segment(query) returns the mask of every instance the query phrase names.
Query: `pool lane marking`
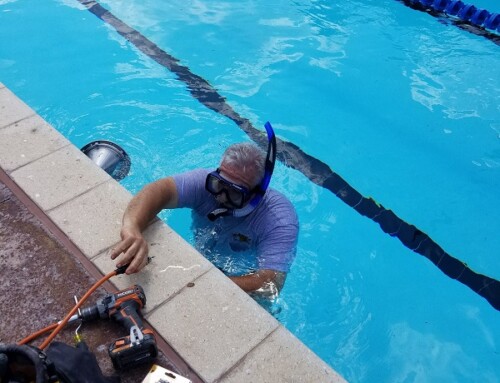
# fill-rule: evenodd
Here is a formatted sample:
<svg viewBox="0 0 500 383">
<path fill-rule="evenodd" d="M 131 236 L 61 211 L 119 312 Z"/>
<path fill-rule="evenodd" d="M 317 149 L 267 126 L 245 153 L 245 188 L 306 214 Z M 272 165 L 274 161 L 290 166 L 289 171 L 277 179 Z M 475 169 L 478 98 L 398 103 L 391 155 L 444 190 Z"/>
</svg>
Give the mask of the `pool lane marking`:
<svg viewBox="0 0 500 383">
<path fill-rule="evenodd" d="M 404 221 L 393 212 L 379 204 L 371 198 L 364 197 L 326 164 L 304 152 L 297 145 L 277 138 L 277 156 L 286 166 L 301 172 L 314 183 L 330 191 L 360 214 L 378 223 L 383 231 L 393 237 L 397 238 L 409 249 L 427 258 L 449 277 L 462 283 L 484 298 L 496 309 L 500 311 L 500 282 L 490 277 L 475 272 L 469 268 L 467 264 L 453 257 L 445 251 L 426 234 L 414 226 Z M 143 53 L 176 75 L 180 81 L 184 82 L 192 96 L 208 108 L 232 120 L 254 141 L 263 148 L 267 148 L 267 139 L 264 131 L 260 131 L 253 126 L 249 120 L 239 115 L 226 101 L 208 81 L 191 72 L 189 68 L 180 64 L 180 60 L 170 55 L 140 33 L 119 19 L 95 1 L 83 0 L 77 0 L 96 16 L 112 27 L 122 36 Z"/>
</svg>

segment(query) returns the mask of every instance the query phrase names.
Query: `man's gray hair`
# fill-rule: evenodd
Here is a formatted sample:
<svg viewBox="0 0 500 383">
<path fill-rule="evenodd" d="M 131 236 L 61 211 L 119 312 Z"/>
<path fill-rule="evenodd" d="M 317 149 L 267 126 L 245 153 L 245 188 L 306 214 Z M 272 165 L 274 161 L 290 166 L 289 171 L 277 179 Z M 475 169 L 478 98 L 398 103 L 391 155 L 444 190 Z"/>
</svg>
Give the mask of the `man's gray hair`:
<svg viewBox="0 0 500 383">
<path fill-rule="evenodd" d="M 221 163 L 223 163 L 227 166 L 240 169 L 244 173 L 252 172 L 254 174 L 253 185 L 258 185 L 264 176 L 265 170 L 266 153 L 255 144 L 247 142 L 248 143 L 242 143 L 234 144 L 228 147 L 222 157 Z"/>
</svg>

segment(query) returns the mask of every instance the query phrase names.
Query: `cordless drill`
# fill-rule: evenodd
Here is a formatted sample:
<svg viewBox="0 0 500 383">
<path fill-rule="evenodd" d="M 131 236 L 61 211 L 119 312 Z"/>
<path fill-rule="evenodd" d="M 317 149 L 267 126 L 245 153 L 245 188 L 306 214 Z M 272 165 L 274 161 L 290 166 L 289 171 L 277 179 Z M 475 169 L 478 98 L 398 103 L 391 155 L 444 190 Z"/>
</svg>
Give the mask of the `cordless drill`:
<svg viewBox="0 0 500 383">
<path fill-rule="evenodd" d="M 79 318 L 85 321 L 89 321 L 97 319 L 111 319 L 118 322 L 127 329 L 129 335 L 118 339 L 111 343 L 108 349 L 108 352 L 115 368 L 120 370 L 129 368 L 141 364 L 151 362 L 156 358 L 158 352 L 154 335 L 152 331 L 144 328 L 139 312 L 146 305 L 146 298 L 143 288 L 137 284 L 126 289 L 115 292 L 106 296 L 91 307 L 85 308 L 79 313 Z"/>
</svg>

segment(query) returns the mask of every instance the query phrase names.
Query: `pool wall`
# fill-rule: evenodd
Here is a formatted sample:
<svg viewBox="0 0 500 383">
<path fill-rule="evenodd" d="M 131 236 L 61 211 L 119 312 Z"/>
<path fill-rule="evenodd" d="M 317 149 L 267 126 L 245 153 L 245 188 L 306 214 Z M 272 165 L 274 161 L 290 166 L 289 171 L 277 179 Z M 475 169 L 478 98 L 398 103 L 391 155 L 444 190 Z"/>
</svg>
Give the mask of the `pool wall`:
<svg viewBox="0 0 500 383">
<path fill-rule="evenodd" d="M 159 336 L 163 338 L 205 382 L 345 382 L 343 378 L 323 361 L 162 221 L 156 219 L 144 232 L 150 247 L 151 262 L 139 275 L 114 277 L 111 281 L 118 290 L 139 283 L 145 290 L 148 300 L 143 315 Z M 9 176 L 90 261 L 105 275 L 115 268 L 108 255 L 109 251 L 118 241 L 122 215 L 132 195 L 88 158 L 0 82 L 0 166 Z"/>
</svg>

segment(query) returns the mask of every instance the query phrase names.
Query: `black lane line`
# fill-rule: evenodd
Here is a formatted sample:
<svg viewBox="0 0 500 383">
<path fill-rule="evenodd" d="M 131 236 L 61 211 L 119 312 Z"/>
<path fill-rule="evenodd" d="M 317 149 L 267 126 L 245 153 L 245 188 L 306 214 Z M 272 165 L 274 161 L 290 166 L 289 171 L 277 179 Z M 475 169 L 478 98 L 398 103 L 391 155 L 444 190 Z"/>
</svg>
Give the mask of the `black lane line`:
<svg viewBox="0 0 500 383">
<path fill-rule="evenodd" d="M 459 281 L 487 300 L 494 308 L 500 311 L 500 282 L 490 277 L 475 272 L 469 268 L 467 264 L 453 257 L 445 251 L 427 235 L 414 226 L 405 222 L 390 210 L 385 208 L 370 198 L 364 197 L 337 174 L 326 164 L 304 152 L 295 144 L 281 140 L 277 137 L 277 158 L 287 166 L 301 172 L 314 183 L 330 191 L 362 215 L 378 223 L 383 231 L 391 236 L 398 238 L 406 247 L 430 260 L 444 273 L 451 278 Z M 203 78 L 191 72 L 189 68 L 179 64 L 179 60 L 164 51 L 140 33 L 123 22 L 95 1 L 77 0 L 96 16 L 111 26 L 121 35 L 147 56 L 177 75 L 178 79 L 183 81 L 194 98 L 210 109 L 232 120 L 253 140 L 265 150 L 267 146 L 266 133 L 255 128 L 248 119 L 241 117 L 212 86 Z"/>
</svg>

